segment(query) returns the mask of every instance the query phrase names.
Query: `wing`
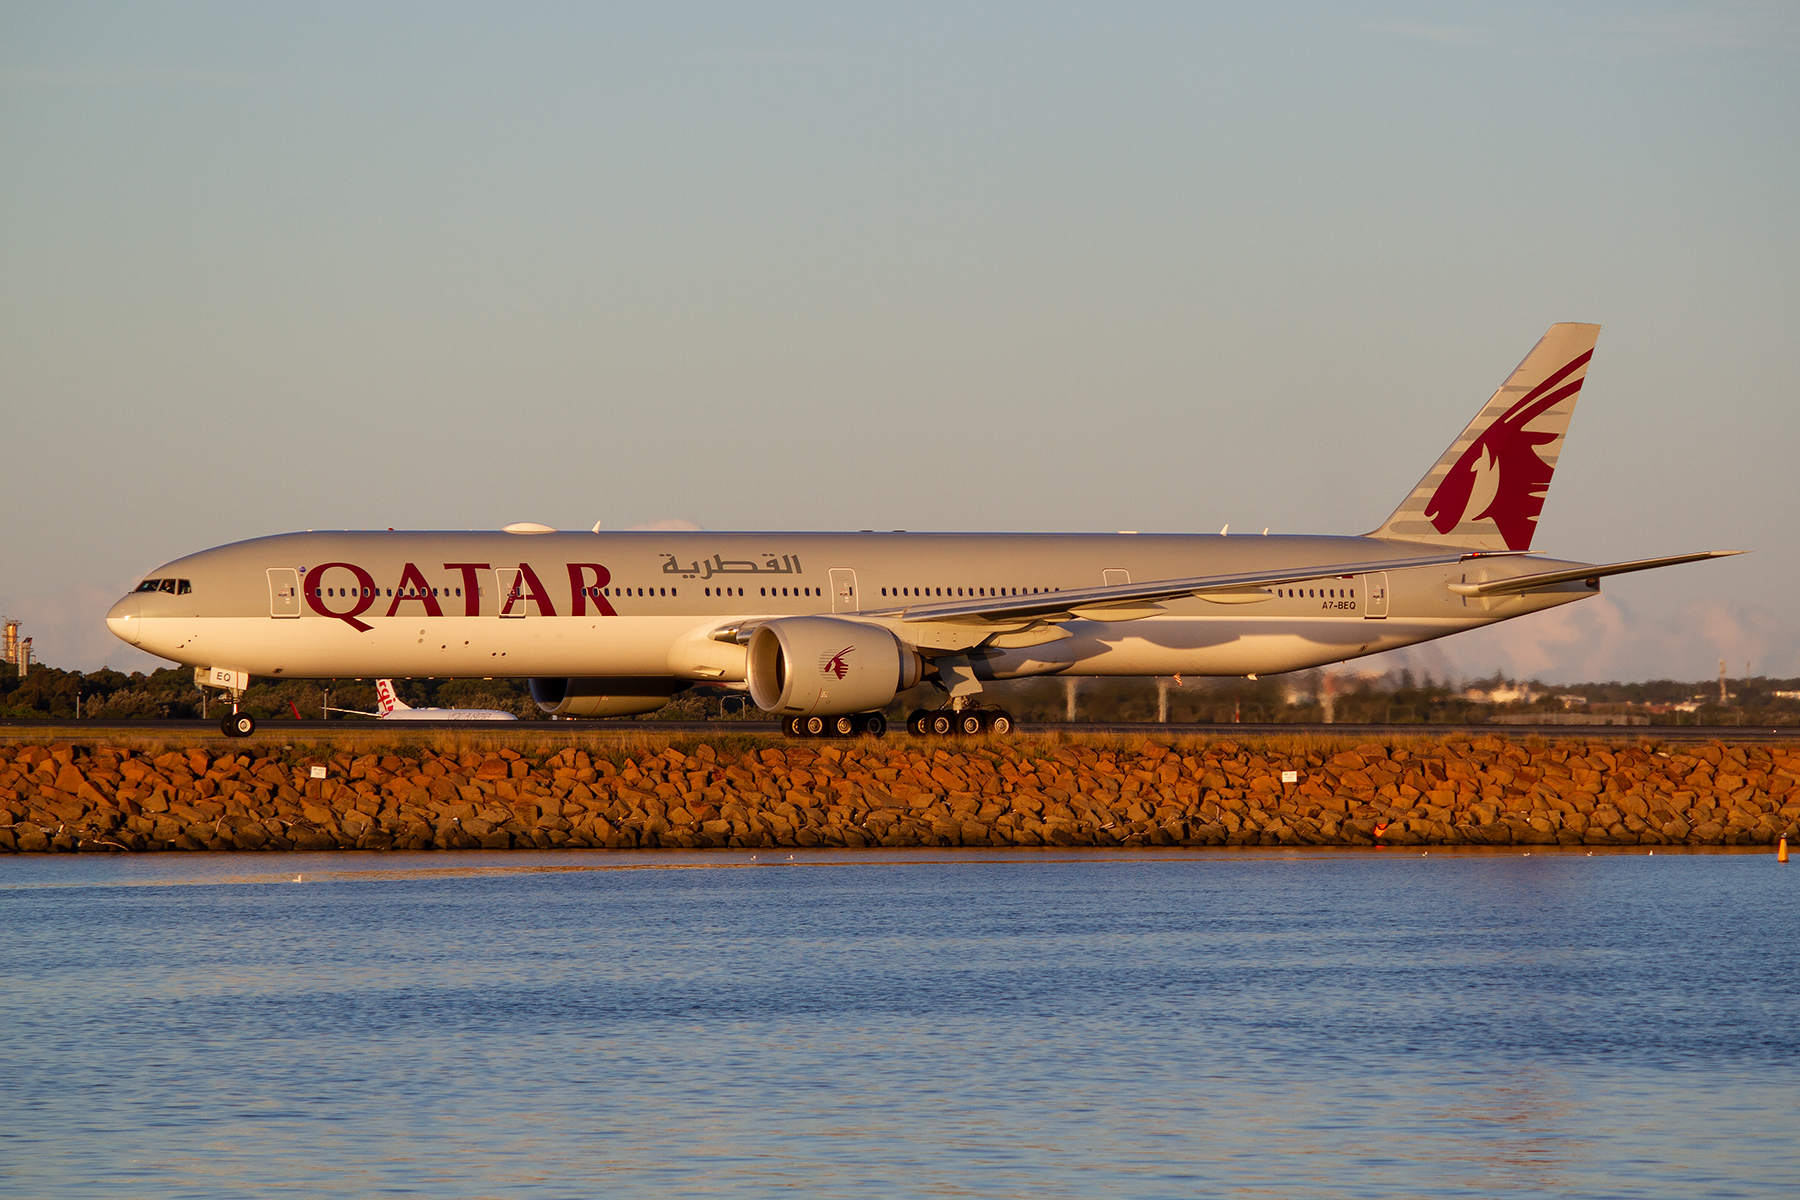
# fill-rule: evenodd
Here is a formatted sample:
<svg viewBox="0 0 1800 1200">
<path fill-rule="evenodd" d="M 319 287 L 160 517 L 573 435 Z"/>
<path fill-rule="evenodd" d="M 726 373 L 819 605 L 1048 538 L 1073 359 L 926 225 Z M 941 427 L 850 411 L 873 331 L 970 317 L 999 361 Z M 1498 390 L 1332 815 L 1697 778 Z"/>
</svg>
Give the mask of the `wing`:
<svg viewBox="0 0 1800 1200">
<path fill-rule="evenodd" d="M 1480 597 L 1515 594 L 1570 581 L 1603 577 L 1740 554 L 1745 551 L 1708 551 L 1650 559 L 1589 566 L 1507 578 L 1481 583 L 1454 583 L 1447 585 L 1452 593 L 1469 597 Z"/>
<path fill-rule="evenodd" d="M 990 597 L 888 610 L 907 622 L 941 622 L 975 624 L 1004 624 L 1024 621 L 1081 619 L 1105 621 L 1132 620 L 1160 613 L 1162 601 L 1194 597 L 1228 603 L 1265 599 L 1265 588 L 1302 581 L 1449 564 L 1479 556 L 1457 549 L 1443 553 L 1398 559 L 1331 564 L 1315 564 L 1258 571 L 1069 590 L 1031 595 Z"/>
</svg>

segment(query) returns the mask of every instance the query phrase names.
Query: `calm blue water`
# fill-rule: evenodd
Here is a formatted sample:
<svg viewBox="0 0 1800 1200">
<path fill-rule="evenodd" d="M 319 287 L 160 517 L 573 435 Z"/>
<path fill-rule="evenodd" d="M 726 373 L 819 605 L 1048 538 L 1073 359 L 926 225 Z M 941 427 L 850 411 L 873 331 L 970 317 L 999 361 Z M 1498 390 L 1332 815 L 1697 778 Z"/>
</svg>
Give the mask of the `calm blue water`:
<svg viewBox="0 0 1800 1200">
<path fill-rule="evenodd" d="M 1800 864 L 1778 868 L 1772 855 L 1461 855 L 1413 852 L 1233 855 L 795 855 L 458 854 L 15 858 L 0 865 L 0 1192 L 14 1196 L 313 1196 L 837 1195 L 1406 1197 L 1799 1195 L 1800 1005 L 1795 900 Z"/>
</svg>

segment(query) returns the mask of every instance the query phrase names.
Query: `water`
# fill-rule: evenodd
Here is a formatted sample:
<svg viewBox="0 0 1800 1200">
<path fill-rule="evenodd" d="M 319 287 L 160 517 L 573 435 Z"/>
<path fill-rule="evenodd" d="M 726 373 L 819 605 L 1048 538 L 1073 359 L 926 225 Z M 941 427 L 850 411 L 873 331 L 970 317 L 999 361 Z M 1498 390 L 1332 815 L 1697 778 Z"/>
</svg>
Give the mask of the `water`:
<svg viewBox="0 0 1800 1200">
<path fill-rule="evenodd" d="M 1416 852 L 935 855 L 678 854 L 194 855 L 22 858 L 0 862 L 0 1192 L 10 1195 L 825 1196 L 1672 1197 L 1800 1195 L 1794 1068 L 1800 1036 L 1793 897 L 1800 869 L 1749 855 L 1420 854 Z"/>
</svg>

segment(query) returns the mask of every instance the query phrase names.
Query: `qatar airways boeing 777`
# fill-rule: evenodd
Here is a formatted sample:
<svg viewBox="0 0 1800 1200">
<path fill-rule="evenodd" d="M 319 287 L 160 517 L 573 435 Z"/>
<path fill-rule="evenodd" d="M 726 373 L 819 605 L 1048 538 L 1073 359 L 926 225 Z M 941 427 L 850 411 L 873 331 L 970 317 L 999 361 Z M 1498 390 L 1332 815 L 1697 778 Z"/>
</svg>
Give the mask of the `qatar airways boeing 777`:
<svg viewBox="0 0 1800 1200">
<path fill-rule="evenodd" d="M 540 709 L 555 716 L 600 717 L 654 712 L 682 689 L 704 682 L 742 689 L 799 737 L 881 733 L 892 698 L 924 680 L 942 691 L 944 706 L 909 719 L 916 734 L 1009 732 L 1011 717 L 978 701 L 986 682 L 1037 676 L 1261 675 L 1321 666 L 1473 629 L 1598 594 L 1601 577 L 1737 553 L 1713 551 L 1596 565 L 1526 555 L 1596 342 L 1598 325 L 1554 324 L 1386 522 L 1363 536 L 854 533 L 560 532 L 529 524 L 494 532 L 305 532 L 251 539 L 171 561 L 110 609 L 108 627 L 131 645 L 187 665 L 234 700 L 224 731 L 242 737 L 255 728 L 238 703 L 250 677 L 527 677 Z"/>
</svg>

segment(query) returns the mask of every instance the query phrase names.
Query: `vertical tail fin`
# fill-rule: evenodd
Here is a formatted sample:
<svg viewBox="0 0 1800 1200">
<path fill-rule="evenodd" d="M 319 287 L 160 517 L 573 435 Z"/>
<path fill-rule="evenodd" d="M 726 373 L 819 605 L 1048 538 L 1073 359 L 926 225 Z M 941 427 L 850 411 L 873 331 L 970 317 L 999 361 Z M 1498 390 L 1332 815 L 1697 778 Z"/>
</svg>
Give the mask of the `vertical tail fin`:
<svg viewBox="0 0 1800 1200">
<path fill-rule="evenodd" d="M 397 697 L 390 679 L 377 679 L 378 707 L 381 715 L 385 716 L 396 711 L 405 711 L 411 708 Z"/>
<path fill-rule="evenodd" d="M 1547 332 L 1387 521 L 1368 536 L 1453 545 L 1484 551 L 1529 549 L 1600 328 L 1597 324 L 1558 323 Z"/>
</svg>

